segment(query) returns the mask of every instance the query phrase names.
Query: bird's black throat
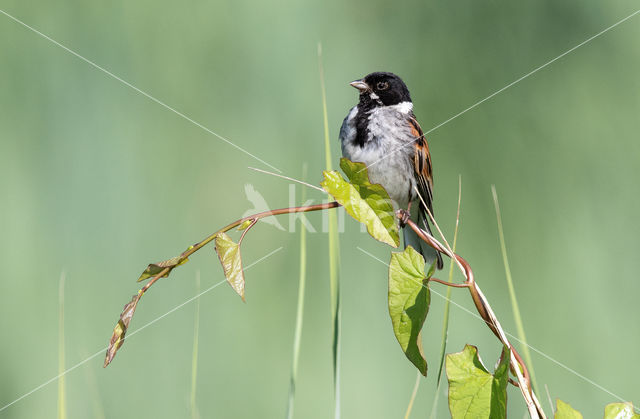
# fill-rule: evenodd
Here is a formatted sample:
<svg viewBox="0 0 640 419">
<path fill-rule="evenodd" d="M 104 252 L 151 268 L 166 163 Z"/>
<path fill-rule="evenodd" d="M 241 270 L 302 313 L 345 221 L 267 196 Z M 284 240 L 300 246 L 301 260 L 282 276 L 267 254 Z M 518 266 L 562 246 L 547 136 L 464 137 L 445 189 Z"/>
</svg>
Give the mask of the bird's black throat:
<svg viewBox="0 0 640 419">
<path fill-rule="evenodd" d="M 360 94 L 360 101 L 358 105 L 358 111 L 355 117 L 355 121 L 356 133 L 355 142 L 358 146 L 363 147 L 367 141 L 369 134 L 369 117 L 371 112 L 379 105 L 375 100 L 371 99 L 370 94 Z"/>
</svg>

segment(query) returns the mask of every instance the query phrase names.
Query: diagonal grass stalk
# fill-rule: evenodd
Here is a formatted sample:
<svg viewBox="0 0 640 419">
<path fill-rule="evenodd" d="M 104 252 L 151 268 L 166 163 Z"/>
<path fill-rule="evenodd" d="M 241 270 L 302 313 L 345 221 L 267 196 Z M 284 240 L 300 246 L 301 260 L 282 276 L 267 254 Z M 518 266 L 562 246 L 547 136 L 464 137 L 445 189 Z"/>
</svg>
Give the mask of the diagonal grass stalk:
<svg viewBox="0 0 640 419">
<path fill-rule="evenodd" d="M 446 351 L 448 336 L 448 329 L 450 313 L 450 304 L 452 293 L 452 287 L 447 287 L 444 311 L 442 336 L 439 366 L 436 384 L 437 384 L 432 410 L 430 417 L 435 419 L 440 392 L 441 377 L 442 375 Z M 452 251 L 455 252 L 457 243 L 457 239 L 459 228 L 461 201 L 461 175 L 459 175 L 459 187 L 458 200 L 453 242 L 452 247 Z M 453 283 L 453 274 L 455 263 L 454 259 L 451 259 L 448 282 Z"/>
<path fill-rule="evenodd" d="M 547 384 L 545 384 L 545 389 L 546 393 L 549 403 L 552 414 L 556 415 L 555 414 L 555 407 L 552 401 L 552 399 Z"/>
<path fill-rule="evenodd" d="M 509 264 L 508 260 L 501 215 L 497 193 L 495 185 L 491 186 L 496 213 L 499 237 L 502 255 L 512 308 L 519 341 L 522 343 L 523 354 L 528 367 L 531 378 L 531 382 L 534 392 L 539 394 L 534 372 L 531 355 L 527 342 L 522 320 L 516 296 Z"/>
<path fill-rule="evenodd" d="M 333 362 L 335 401 L 335 407 L 334 418 L 340 418 L 340 324 L 341 320 L 340 313 L 339 256 L 339 247 L 337 221 L 337 215 L 335 211 L 328 212 L 329 232 L 329 259 L 330 281 L 330 292 L 333 334 Z M 328 122 L 328 118 L 326 94 L 322 57 L 322 47 L 320 42 L 318 45 L 318 61 L 322 98 L 323 120 L 325 148 L 325 162 L 326 170 L 332 170 L 332 160 Z"/>
<path fill-rule="evenodd" d="M 417 374 L 416 379 L 410 400 L 405 413 L 404 419 L 409 419 L 411 414 L 412 410 L 417 394 L 420 382 L 422 376 L 421 374 L 418 370 Z"/>
<path fill-rule="evenodd" d="M 301 341 L 301 337 L 303 321 L 305 297 L 306 279 L 307 256 L 306 245 L 306 229 L 304 223 L 300 222 L 300 263 L 297 306 L 296 317 L 296 323 L 294 336 L 292 364 L 289 391 L 287 413 L 286 418 L 293 419 L 296 384 Z M 306 179 L 307 166 L 305 162 L 303 169 L 303 179 Z M 306 198 L 306 188 L 302 189 L 302 201 L 305 202 Z"/>
</svg>

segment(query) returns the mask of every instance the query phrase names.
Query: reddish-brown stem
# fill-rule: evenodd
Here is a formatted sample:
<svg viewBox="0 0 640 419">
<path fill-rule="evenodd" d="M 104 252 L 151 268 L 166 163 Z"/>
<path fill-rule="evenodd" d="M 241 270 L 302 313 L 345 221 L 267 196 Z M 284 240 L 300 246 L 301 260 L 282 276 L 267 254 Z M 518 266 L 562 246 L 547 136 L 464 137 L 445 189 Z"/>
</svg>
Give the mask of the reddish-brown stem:
<svg viewBox="0 0 640 419">
<path fill-rule="evenodd" d="M 241 244 L 245 236 L 250 229 L 257 223 L 258 219 L 253 219 L 251 222 L 245 229 L 242 233 L 240 238 L 238 242 L 238 245 L 242 245 Z"/>
<path fill-rule="evenodd" d="M 210 235 L 200 242 L 190 247 L 186 250 L 176 259 L 181 262 L 164 268 L 151 278 L 147 284 L 142 287 L 134 298 L 131 303 L 127 304 L 118 323 L 114 329 L 107 352 L 105 359 L 104 367 L 108 366 L 123 343 L 127 328 L 132 315 L 138 302 L 148 289 L 156 283 L 160 278 L 168 276 L 173 268 L 185 262 L 188 257 L 212 241 L 220 234 L 239 226 L 248 221 L 250 221 L 248 226 L 244 230 L 240 238 L 239 245 L 249 229 L 254 226 L 259 219 L 270 216 L 291 213 L 306 212 L 332 209 L 341 205 L 337 202 L 330 202 L 328 203 L 271 210 L 244 217 L 229 224 L 221 229 Z M 128 316 L 125 324 L 123 321 L 123 315 Z"/>
<path fill-rule="evenodd" d="M 284 208 L 266 211 L 242 218 L 231 223 L 217 231 L 198 243 L 192 246 L 181 254 L 181 257 L 186 258 L 199 250 L 214 239 L 220 233 L 228 231 L 242 224 L 248 220 L 253 220 L 252 224 L 243 232 L 240 242 L 248 230 L 260 219 L 270 216 L 293 213 L 317 211 L 330 209 L 340 207 L 340 203 L 334 201 L 327 203 L 296 207 Z M 167 267 L 154 276 L 149 281 L 140 291 L 143 295 L 159 279 L 169 274 L 174 267 Z"/>
<path fill-rule="evenodd" d="M 434 281 L 447 286 L 458 288 L 466 288 L 470 285 L 467 283 L 460 284 L 454 283 L 452 283 L 447 281 L 441 280 L 437 278 L 432 277 L 428 280 L 433 281 Z"/>
</svg>

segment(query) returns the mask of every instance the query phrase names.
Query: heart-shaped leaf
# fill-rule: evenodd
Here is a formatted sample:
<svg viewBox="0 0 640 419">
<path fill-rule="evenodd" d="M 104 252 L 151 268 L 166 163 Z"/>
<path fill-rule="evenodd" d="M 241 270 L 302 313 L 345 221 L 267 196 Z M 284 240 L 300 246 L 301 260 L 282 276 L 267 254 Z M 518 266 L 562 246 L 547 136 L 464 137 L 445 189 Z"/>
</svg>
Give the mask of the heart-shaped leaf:
<svg viewBox="0 0 640 419">
<path fill-rule="evenodd" d="M 394 333 L 405 355 L 418 369 L 423 375 L 427 375 L 427 363 L 423 353 L 421 337 L 421 330 L 429 310 L 430 298 L 430 292 L 428 286 L 428 279 L 433 272 L 433 266 L 428 275 L 424 275 L 425 262 L 422 255 L 409 246 L 402 252 L 392 253 L 389 269 L 389 281 L 388 300 L 389 312 L 392 322 Z"/>
<path fill-rule="evenodd" d="M 366 166 L 362 163 L 354 163 L 345 158 L 341 158 L 340 166 L 350 180 L 348 183 L 337 171 L 323 171 L 324 178 L 320 185 L 338 202 L 344 207 L 348 214 L 360 222 L 366 225 L 369 234 L 378 240 L 397 248 L 399 244 L 399 235 L 393 206 L 388 194 L 380 184 L 371 184 L 369 180 Z"/>
<path fill-rule="evenodd" d="M 506 403 L 510 356 L 510 350 L 504 346 L 500 362 L 493 374 L 489 373 L 480 360 L 476 346 L 466 345 L 462 352 L 446 355 L 446 372 L 449 384 L 449 407 L 453 419 L 470 418 L 489 418 L 494 419 L 506 418 Z"/>
<path fill-rule="evenodd" d="M 219 233 L 215 239 L 215 249 L 222 265 L 225 277 L 231 286 L 245 302 L 245 297 L 244 293 L 245 289 L 245 282 L 241 259 L 240 248 L 238 244 L 232 241 L 230 237 L 224 233 Z"/>
</svg>

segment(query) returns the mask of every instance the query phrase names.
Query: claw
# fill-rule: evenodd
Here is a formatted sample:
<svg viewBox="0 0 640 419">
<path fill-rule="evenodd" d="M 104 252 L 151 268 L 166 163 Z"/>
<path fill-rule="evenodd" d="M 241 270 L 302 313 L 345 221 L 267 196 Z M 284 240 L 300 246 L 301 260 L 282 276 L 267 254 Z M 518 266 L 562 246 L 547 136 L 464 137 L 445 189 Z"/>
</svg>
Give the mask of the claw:
<svg viewBox="0 0 640 419">
<path fill-rule="evenodd" d="M 407 223 L 410 219 L 410 213 L 408 210 L 400 209 L 396 211 L 396 216 L 397 216 L 399 220 L 400 228 L 403 228 Z"/>
</svg>

